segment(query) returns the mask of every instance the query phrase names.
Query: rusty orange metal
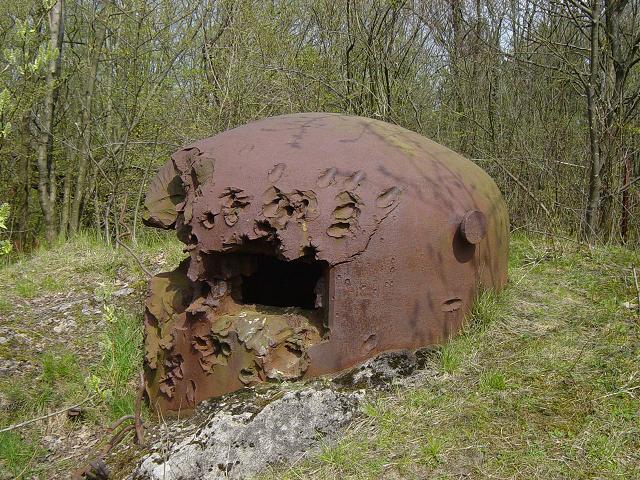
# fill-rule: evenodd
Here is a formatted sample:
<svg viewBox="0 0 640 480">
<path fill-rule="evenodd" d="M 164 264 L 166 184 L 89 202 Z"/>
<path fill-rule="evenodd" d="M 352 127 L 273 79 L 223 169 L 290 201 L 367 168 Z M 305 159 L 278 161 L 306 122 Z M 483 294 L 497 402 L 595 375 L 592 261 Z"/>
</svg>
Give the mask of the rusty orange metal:
<svg viewBox="0 0 640 480">
<path fill-rule="evenodd" d="M 145 386 L 153 407 L 164 413 L 191 410 L 199 401 L 264 381 L 308 378 L 341 371 L 385 351 L 417 348 L 442 343 L 459 332 L 480 288 L 501 289 L 507 280 L 508 216 L 504 200 L 494 181 L 478 166 L 447 148 L 404 128 L 373 119 L 327 113 L 307 113 L 266 118 L 201 140 L 176 152 L 157 174 L 147 195 L 145 223 L 156 227 L 176 230 L 189 256 L 175 271 L 156 275 L 151 281 L 145 316 Z"/>
</svg>

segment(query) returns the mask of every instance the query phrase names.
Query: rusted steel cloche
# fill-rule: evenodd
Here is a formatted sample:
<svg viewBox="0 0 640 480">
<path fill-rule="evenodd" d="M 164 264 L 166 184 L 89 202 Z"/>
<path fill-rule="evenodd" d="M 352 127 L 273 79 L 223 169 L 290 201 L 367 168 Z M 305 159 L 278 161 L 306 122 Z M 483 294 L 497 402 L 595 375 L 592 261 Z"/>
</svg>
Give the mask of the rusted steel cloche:
<svg viewBox="0 0 640 480">
<path fill-rule="evenodd" d="M 152 278 L 145 313 L 145 361 L 146 387 L 153 407 L 163 412 L 187 411 L 200 401 L 259 382 L 313 377 L 346 369 L 383 351 L 416 348 L 441 343 L 459 331 L 479 288 L 501 288 L 507 279 L 508 217 L 505 203 L 493 180 L 477 165 L 448 149 L 404 128 L 372 119 L 328 113 L 305 113 L 263 119 L 202 140 L 177 151 L 157 174 L 147 195 L 145 223 L 161 228 L 175 229 L 190 255 L 176 270 Z"/>
</svg>

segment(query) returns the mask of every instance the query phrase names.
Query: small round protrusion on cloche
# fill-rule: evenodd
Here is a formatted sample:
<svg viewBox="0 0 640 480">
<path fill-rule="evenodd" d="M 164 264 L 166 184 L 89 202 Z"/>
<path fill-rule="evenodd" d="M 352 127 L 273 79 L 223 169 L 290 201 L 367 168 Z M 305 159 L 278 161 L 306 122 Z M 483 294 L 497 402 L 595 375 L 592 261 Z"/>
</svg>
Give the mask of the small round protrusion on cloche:
<svg viewBox="0 0 640 480">
<path fill-rule="evenodd" d="M 470 244 L 477 244 L 486 236 L 487 230 L 487 222 L 486 217 L 482 212 L 475 210 L 471 210 L 466 212 L 460 224 L 460 232 L 463 238 Z"/>
</svg>

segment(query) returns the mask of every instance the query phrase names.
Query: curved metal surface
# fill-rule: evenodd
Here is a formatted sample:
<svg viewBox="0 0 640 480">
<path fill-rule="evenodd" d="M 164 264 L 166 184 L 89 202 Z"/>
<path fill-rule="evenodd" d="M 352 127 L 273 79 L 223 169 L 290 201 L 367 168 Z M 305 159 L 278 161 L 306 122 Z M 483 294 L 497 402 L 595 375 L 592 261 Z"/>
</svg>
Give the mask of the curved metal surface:
<svg viewBox="0 0 640 480">
<path fill-rule="evenodd" d="M 440 343 L 459 331 L 479 287 L 500 289 L 506 281 L 508 248 L 508 216 L 504 200 L 492 179 L 476 165 L 447 148 L 403 128 L 372 119 L 325 113 L 308 113 L 269 118 L 230 130 L 180 149 L 159 172 L 147 196 L 146 224 L 162 228 L 175 228 L 190 255 L 178 270 L 152 278 L 145 319 L 146 383 L 151 403 L 161 411 L 189 410 L 199 401 L 261 381 L 317 376 L 346 369 L 382 351 L 415 348 Z M 290 293 L 294 304 L 287 308 L 287 293 L 303 289 L 304 282 L 314 282 L 312 300 L 308 293 Z M 250 294 L 261 300 L 267 293 L 279 300 L 269 306 L 249 301 Z"/>
</svg>

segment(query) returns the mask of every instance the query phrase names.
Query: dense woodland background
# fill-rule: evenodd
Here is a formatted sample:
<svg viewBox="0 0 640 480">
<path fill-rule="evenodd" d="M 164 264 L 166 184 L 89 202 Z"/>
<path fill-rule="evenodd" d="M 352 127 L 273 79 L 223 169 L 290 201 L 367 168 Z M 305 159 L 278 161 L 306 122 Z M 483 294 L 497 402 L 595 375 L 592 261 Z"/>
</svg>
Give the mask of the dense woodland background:
<svg viewBox="0 0 640 480">
<path fill-rule="evenodd" d="M 568 235 L 590 240 L 640 243 L 640 0 L 220 0 L 2 0 L 0 8 L 0 202 L 8 202 L 12 209 L 5 234 L 19 251 L 89 228 L 100 231 L 105 242 L 137 238 L 146 183 L 170 153 L 185 144 L 260 117 L 300 111 L 343 112 L 383 119 L 421 133 L 473 159 L 495 178 L 509 203 L 513 227 Z"/>
</svg>

